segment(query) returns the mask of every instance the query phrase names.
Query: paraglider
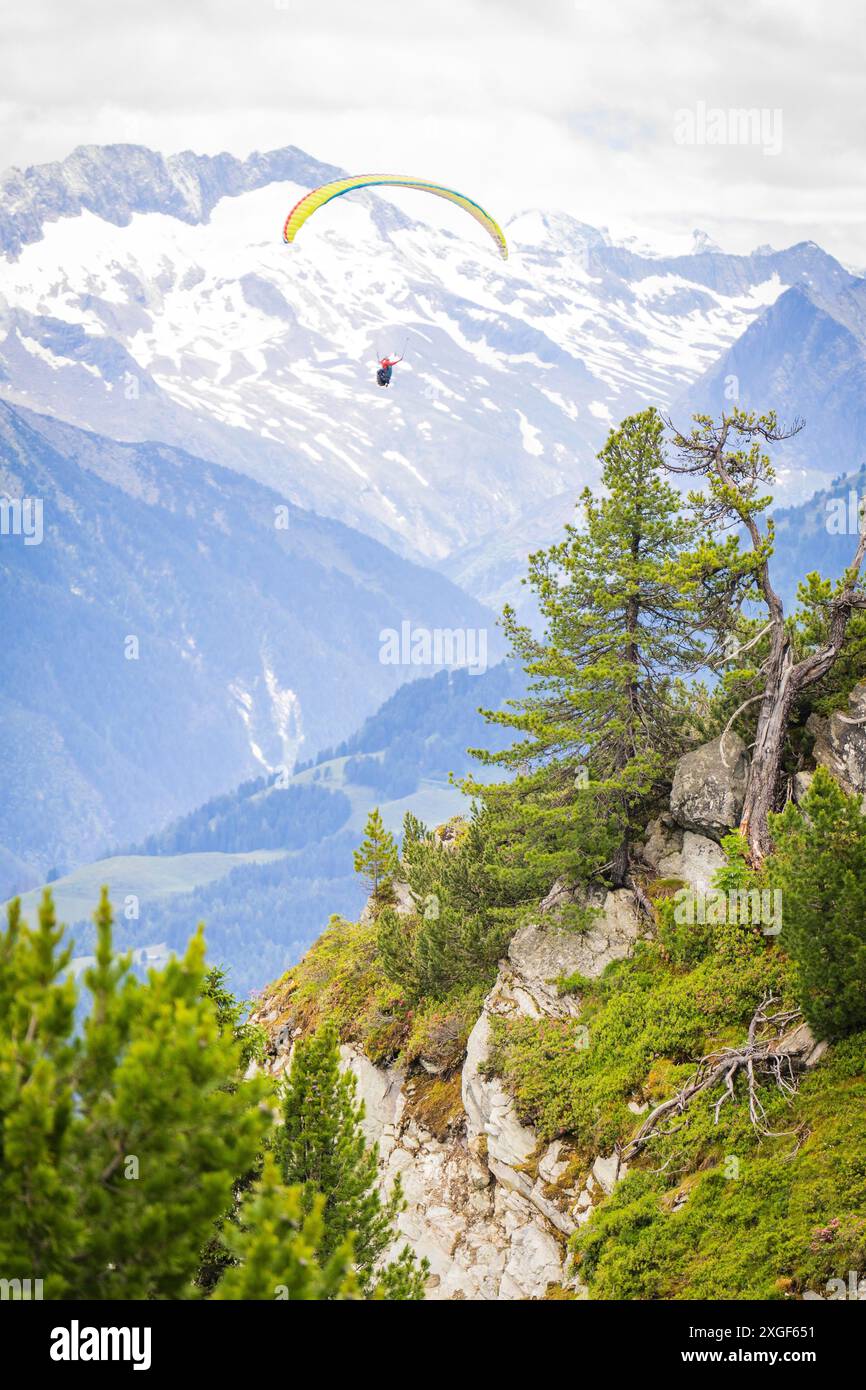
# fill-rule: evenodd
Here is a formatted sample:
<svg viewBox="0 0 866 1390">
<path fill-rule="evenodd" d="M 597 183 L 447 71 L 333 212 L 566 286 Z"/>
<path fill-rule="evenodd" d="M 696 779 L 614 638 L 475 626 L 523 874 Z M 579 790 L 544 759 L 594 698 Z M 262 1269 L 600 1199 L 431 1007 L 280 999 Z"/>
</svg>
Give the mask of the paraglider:
<svg viewBox="0 0 866 1390">
<path fill-rule="evenodd" d="M 464 195 L 446 187 L 437 184 L 396 175 L 359 175 L 333 181 L 320 186 L 305 194 L 290 212 L 284 227 L 284 241 L 292 244 L 298 231 L 313 213 L 333 199 L 356 190 L 374 186 L 388 186 L 411 188 L 432 194 L 445 199 L 461 207 L 477 220 L 494 240 L 503 259 L 508 259 L 508 249 L 504 233 L 496 221 L 478 204 Z"/>
</svg>

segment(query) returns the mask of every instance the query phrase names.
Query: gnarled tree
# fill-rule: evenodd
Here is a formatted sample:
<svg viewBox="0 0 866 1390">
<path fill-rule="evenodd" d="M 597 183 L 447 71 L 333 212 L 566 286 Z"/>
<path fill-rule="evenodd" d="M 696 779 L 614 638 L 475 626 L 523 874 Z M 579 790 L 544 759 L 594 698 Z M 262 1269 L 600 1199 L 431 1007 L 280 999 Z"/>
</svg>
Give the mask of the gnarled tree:
<svg viewBox="0 0 866 1390">
<path fill-rule="evenodd" d="M 741 824 L 754 863 L 759 863 L 772 848 L 767 816 L 777 809 L 784 745 L 793 706 L 802 692 L 828 674 L 840 655 L 852 610 L 866 606 L 866 598 L 860 573 L 866 551 L 866 527 L 861 516 L 859 543 L 852 563 L 827 603 L 826 641 L 798 661 L 781 599 L 772 583 L 769 564 L 773 551 L 774 533 L 772 519 L 761 519 L 772 498 L 765 492 L 775 475 L 763 446 L 790 438 L 804 426 L 799 420 L 789 428 L 780 427 L 773 412 L 762 416 L 736 409 L 715 421 L 706 416 L 694 416 L 694 427 L 688 435 L 671 426 L 678 462 L 667 462 L 668 470 L 705 481 L 702 489 L 688 494 L 692 512 L 710 537 L 691 558 L 692 582 L 718 575 L 733 564 L 730 543 L 721 544 L 717 537 L 743 527 L 752 546 L 736 564 L 738 576 L 750 570 L 758 598 L 766 605 L 768 620 L 759 636 L 768 635 L 768 653 L 754 674 L 759 688 L 735 714 L 730 722 L 748 705 L 758 704 L 757 728 Z"/>
</svg>

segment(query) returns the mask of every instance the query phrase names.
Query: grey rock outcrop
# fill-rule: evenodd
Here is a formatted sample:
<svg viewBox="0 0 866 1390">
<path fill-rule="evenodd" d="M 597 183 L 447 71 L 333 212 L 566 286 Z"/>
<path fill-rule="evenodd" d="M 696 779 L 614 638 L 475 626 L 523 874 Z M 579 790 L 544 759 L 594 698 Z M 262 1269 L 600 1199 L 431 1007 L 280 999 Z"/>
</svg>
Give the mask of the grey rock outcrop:
<svg viewBox="0 0 866 1390">
<path fill-rule="evenodd" d="M 398 916 L 407 916 L 418 909 L 408 884 L 400 880 L 393 880 L 392 885 L 392 898 L 391 907 Z M 372 896 L 365 905 L 360 918 L 361 922 L 368 923 L 373 919 L 375 909 Z"/>
<path fill-rule="evenodd" d="M 541 1151 L 535 1132 L 520 1121 L 515 1103 L 498 1078 L 485 1072 L 493 1018 L 546 1017 L 565 1019 L 579 1014 L 579 1002 L 573 994 L 559 995 L 558 979 L 578 974 L 591 978 L 599 976 L 611 961 L 630 955 L 642 927 L 633 897 L 626 889 L 597 895 L 596 918 L 584 933 L 557 926 L 555 922 L 526 925 L 517 932 L 468 1042 L 462 1077 L 462 1092 L 469 1145 L 485 1148 L 487 1166 L 499 1185 L 521 1195 L 541 1216 L 565 1236 L 578 1224 L 577 1198 L 584 1184 L 565 1181 L 571 1163 L 566 1146 L 558 1140 Z M 568 890 L 559 883 L 545 901 L 549 909 L 566 901 Z M 575 1047 L 583 1045 L 576 1025 Z"/>
<path fill-rule="evenodd" d="M 861 682 L 848 694 L 848 711 L 835 711 L 826 719 L 814 714 L 808 720 L 807 729 L 816 736 L 813 755 L 817 764 L 825 767 L 836 779 L 847 794 L 863 796 L 866 805 L 866 682 Z"/>
<path fill-rule="evenodd" d="M 656 872 L 660 878 L 679 879 L 689 884 L 698 892 L 707 892 L 711 886 L 714 874 L 725 862 L 724 853 L 717 841 L 691 831 L 685 831 L 675 823 L 671 815 L 665 813 L 647 826 L 647 838 L 643 850 L 643 858 Z"/>
<path fill-rule="evenodd" d="M 497 1182 L 482 1145 L 472 1142 L 464 1132 L 440 1140 L 405 1112 L 407 1107 L 402 1075 L 375 1066 L 351 1048 L 341 1048 L 344 1064 L 354 1071 L 366 1108 L 364 1127 L 369 1142 L 379 1143 L 383 1187 L 388 1191 L 399 1174 L 407 1204 L 398 1221 L 398 1247 L 408 1240 L 419 1257 L 426 1257 L 431 1265 L 427 1299 L 536 1299 L 565 1278 L 563 1236 L 516 1184 Z M 535 1135 L 515 1121 L 510 1101 L 503 1095 L 491 1109 L 497 1125 L 501 1153 L 514 1163 L 524 1162 L 537 1147 Z"/>
<path fill-rule="evenodd" d="M 361 1127 L 368 1144 L 378 1143 L 382 1161 L 388 1159 L 399 1137 L 402 1115 L 405 1108 L 405 1097 L 403 1089 L 406 1074 L 397 1068 L 381 1068 L 373 1065 L 368 1058 L 351 1047 L 342 1044 L 340 1051 L 342 1069 L 352 1071 L 356 1080 L 356 1097 L 364 1103 L 364 1116 Z"/>
<path fill-rule="evenodd" d="M 782 1038 L 776 1046 L 777 1053 L 789 1057 L 796 1066 L 805 1070 L 811 1070 L 823 1057 L 830 1045 L 825 1041 L 817 1041 L 805 1020 Z"/>
<path fill-rule="evenodd" d="M 801 770 L 794 774 L 793 783 L 793 798 L 798 805 L 808 793 L 814 776 L 814 772 Z"/>
<path fill-rule="evenodd" d="M 639 931 L 639 919 L 633 895 L 627 890 L 592 890 L 587 894 L 577 894 L 560 879 L 540 905 L 540 922 L 522 927 L 511 941 L 507 963 L 501 968 L 507 973 L 509 969 L 521 982 L 520 989 L 530 997 L 524 1010 L 531 1017 L 546 1013 L 556 1016 L 578 1011 L 568 996 L 560 997 L 556 985 L 557 979 L 579 973 L 591 977 L 598 975 L 611 961 L 629 955 Z M 583 931 L 559 925 L 558 912 L 569 904 L 588 909 L 590 925 Z"/>
<path fill-rule="evenodd" d="M 718 840 L 739 823 L 745 797 L 748 771 L 748 760 L 743 739 L 730 730 L 723 738 L 716 739 L 686 754 L 679 760 L 674 775 L 670 803 L 671 815 L 680 827 Z"/>
</svg>

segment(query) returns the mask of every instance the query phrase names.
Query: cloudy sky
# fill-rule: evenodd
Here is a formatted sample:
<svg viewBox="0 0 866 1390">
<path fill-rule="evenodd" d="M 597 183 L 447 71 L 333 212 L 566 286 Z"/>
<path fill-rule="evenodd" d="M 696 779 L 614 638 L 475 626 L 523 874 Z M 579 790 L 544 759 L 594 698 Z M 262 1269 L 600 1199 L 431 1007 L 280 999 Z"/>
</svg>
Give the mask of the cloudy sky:
<svg viewBox="0 0 866 1390">
<path fill-rule="evenodd" d="M 866 30 L 860 0 L 422 0 L 121 0 L 30 0 L 0 8 L 0 167 L 62 158 L 76 143 L 142 142 L 165 151 L 248 152 L 292 143 L 354 172 L 377 170 L 411 172 L 464 188 L 502 219 L 525 207 L 561 208 L 618 234 L 643 229 L 668 236 L 701 228 L 731 251 L 813 238 L 855 268 L 866 268 L 866 104 L 863 100 Z M 736 111 L 755 111 L 756 117 L 741 125 Z"/>
</svg>

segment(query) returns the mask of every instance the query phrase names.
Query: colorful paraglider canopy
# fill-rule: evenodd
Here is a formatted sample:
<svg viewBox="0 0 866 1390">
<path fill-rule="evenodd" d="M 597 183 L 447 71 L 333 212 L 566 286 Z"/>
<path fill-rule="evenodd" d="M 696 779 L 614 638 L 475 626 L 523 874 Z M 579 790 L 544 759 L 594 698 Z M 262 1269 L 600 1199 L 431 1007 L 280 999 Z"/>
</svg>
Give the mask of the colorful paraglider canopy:
<svg viewBox="0 0 866 1390">
<path fill-rule="evenodd" d="M 360 175 L 329 182 L 314 189 L 303 196 L 289 214 L 284 227 L 284 241 L 292 243 L 299 229 L 313 213 L 333 199 L 353 191 L 369 187 L 386 185 L 416 189 L 445 199 L 463 208 L 479 222 L 495 241 L 503 260 L 508 258 L 508 249 L 503 231 L 493 218 L 477 203 L 452 189 L 432 183 L 396 175 Z"/>
</svg>

